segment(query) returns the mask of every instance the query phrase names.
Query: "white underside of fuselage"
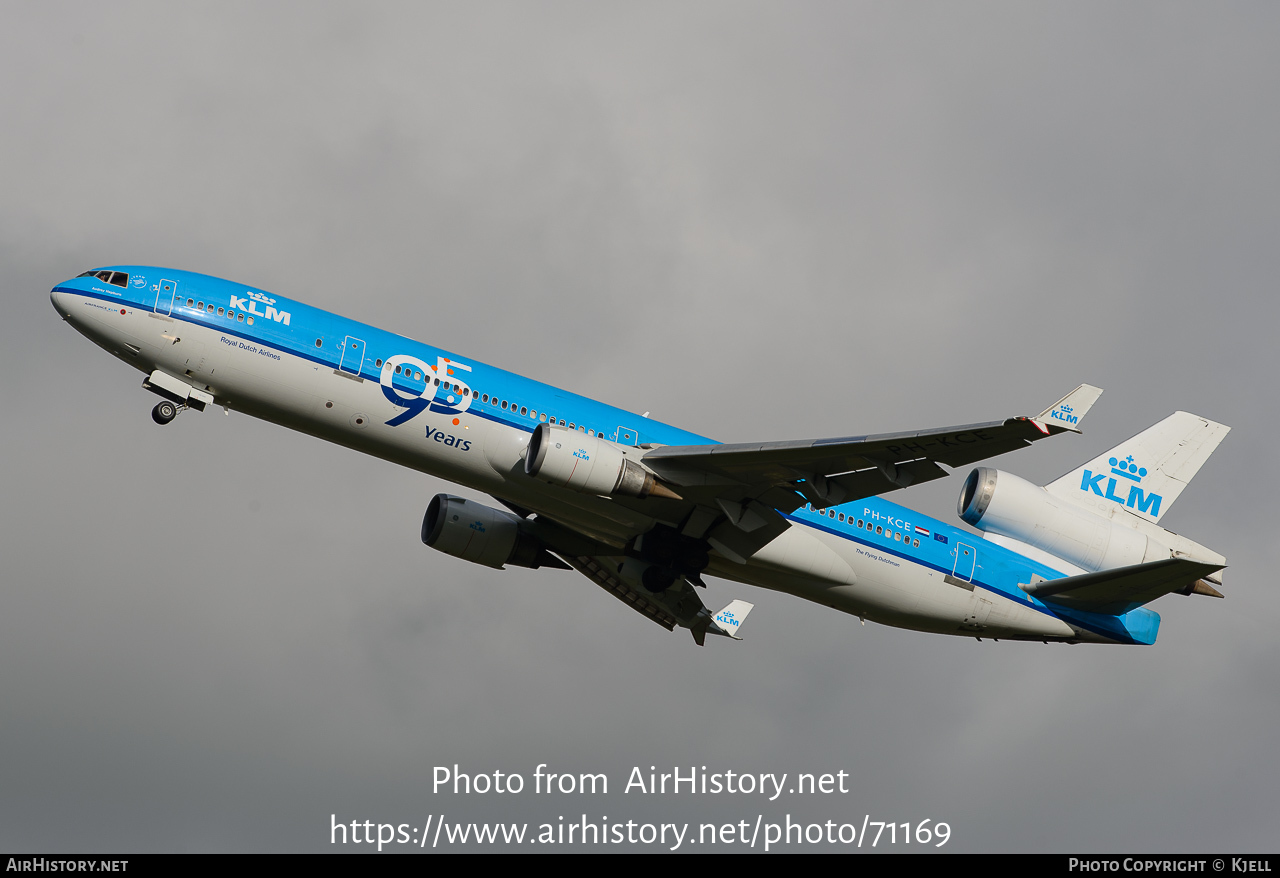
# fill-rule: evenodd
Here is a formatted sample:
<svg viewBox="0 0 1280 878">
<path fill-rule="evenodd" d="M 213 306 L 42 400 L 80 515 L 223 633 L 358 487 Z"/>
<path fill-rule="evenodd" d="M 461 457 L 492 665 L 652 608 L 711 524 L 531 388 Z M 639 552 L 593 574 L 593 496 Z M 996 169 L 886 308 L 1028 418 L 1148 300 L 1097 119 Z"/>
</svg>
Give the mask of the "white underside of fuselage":
<svg viewBox="0 0 1280 878">
<path fill-rule="evenodd" d="M 359 379 L 294 355 L 179 319 L 127 308 L 124 315 L 101 300 L 63 292 L 58 307 L 77 330 L 123 361 L 147 374 L 159 369 L 212 393 L 218 404 L 507 500 L 618 547 L 662 520 L 644 512 L 647 501 L 619 502 L 550 486 L 524 475 L 523 455 L 531 433 L 467 412 L 457 417 L 428 411 L 399 427 L 385 424 L 402 411 L 385 399 L 377 382 Z M 792 526 L 743 565 L 714 554 L 708 574 L 797 596 L 878 623 L 922 631 L 984 638 L 1113 642 L 984 588 L 950 581 L 951 577 L 902 557 L 792 521 Z"/>
</svg>

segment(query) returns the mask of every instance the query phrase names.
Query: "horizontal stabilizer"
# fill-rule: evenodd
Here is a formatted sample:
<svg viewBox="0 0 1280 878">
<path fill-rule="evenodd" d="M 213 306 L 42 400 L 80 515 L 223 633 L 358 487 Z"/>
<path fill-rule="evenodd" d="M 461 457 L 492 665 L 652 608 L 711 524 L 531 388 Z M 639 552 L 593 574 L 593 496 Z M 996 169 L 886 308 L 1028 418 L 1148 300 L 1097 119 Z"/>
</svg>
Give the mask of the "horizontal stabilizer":
<svg viewBox="0 0 1280 878">
<path fill-rule="evenodd" d="M 1023 587 L 1030 595 L 1076 609 L 1119 616 L 1169 593 L 1207 593 L 1196 586 L 1201 579 L 1223 568 L 1221 564 L 1206 563 L 1180 558 L 1171 558 L 1142 564 L 1051 580 L 1040 581 Z"/>
</svg>

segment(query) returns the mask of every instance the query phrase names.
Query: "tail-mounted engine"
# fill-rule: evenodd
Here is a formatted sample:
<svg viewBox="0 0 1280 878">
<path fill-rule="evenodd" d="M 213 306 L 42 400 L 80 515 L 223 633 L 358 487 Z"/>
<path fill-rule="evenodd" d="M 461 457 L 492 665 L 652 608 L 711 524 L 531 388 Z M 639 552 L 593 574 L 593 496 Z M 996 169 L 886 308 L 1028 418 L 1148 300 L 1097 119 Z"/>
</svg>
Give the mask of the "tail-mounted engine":
<svg viewBox="0 0 1280 878">
<path fill-rule="evenodd" d="M 525 470 L 528 475 L 557 486 L 570 488 L 581 493 L 604 496 L 626 496 L 644 498 L 652 495 L 679 499 L 678 495 L 659 483 L 652 474 L 639 463 L 627 457 L 622 446 L 599 437 L 544 423 L 534 430 L 525 455 Z"/>
<path fill-rule="evenodd" d="M 961 519 L 983 531 L 1007 537 L 1037 548 L 1086 570 L 1095 571 L 1131 565 L 1171 557 L 1171 549 L 1138 530 L 1112 521 L 1050 494 L 1042 488 L 1009 473 L 979 466 L 966 479 L 958 501 L 958 512 Z"/>
<path fill-rule="evenodd" d="M 445 494 L 438 494 L 430 502 L 423 521 L 421 537 L 425 545 L 461 559 L 500 569 L 506 564 L 530 568 L 543 566 L 566 567 L 564 563 L 550 554 L 539 540 L 525 530 L 526 522 L 514 515 L 479 503 Z"/>
</svg>

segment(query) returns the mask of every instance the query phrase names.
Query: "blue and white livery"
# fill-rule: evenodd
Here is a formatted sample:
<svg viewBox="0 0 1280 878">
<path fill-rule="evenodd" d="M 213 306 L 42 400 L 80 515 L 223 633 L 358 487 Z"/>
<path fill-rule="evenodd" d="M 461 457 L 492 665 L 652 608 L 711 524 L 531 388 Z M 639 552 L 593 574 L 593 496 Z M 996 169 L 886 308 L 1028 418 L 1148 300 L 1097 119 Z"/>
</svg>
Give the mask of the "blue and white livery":
<svg viewBox="0 0 1280 878">
<path fill-rule="evenodd" d="M 700 645 L 708 633 L 736 639 L 753 605 L 737 600 L 713 614 L 696 593 L 709 575 L 785 592 L 876 622 L 923 631 L 983 638 L 1068 642 L 1151 644 L 1160 619 L 1146 604 L 1171 592 L 1217 596 L 1226 558 L 1157 524 L 1229 429 L 1181 411 L 1044 488 L 986 466 L 971 471 L 960 496 L 959 515 L 984 533 L 981 537 L 886 501 L 881 496 L 1062 432 L 1073 432 L 1102 391 L 1084 384 L 1036 416 L 909 432 L 802 441 L 725 444 L 254 288 L 194 273 L 146 266 L 114 266 L 90 271 L 54 287 L 52 305 L 79 332 L 145 375 L 143 387 L 161 396 L 152 417 L 164 425 L 185 409 L 235 409 L 492 495 L 503 509 L 441 493 L 429 502 L 422 529 L 424 544 L 474 564 L 575 569 L 638 612 L 669 629 L 687 627 Z"/>
</svg>

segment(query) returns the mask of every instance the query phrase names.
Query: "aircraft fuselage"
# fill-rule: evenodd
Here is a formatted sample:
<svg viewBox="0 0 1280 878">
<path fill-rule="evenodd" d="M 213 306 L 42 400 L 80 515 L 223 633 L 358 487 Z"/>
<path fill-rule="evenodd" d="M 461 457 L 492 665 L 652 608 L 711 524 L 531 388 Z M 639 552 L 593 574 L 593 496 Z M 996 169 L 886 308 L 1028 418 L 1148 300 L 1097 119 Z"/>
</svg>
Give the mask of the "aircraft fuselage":
<svg viewBox="0 0 1280 878">
<path fill-rule="evenodd" d="M 55 309 L 83 335 L 147 376 L 159 371 L 188 384 L 215 405 L 261 418 L 467 487 L 551 519 L 620 552 L 636 536 L 664 524 L 662 501 L 594 496 L 547 484 L 525 474 L 524 453 L 537 426 L 550 423 L 626 446 L 710 445 L 712 440 L 450 352 L 243 285 L 189 272 L 123 265 L 59 284 L 51 294 Z M 713 552 L 705 573 L 798 596 L 875 622 L 923 631 L 986 638 L 1078 642 L 1153 643 L 1160 617 L 1144 607 L 1119 616 L 1065 610 L 1028 595 L 1019 585 L 1065 573 L 879 497 L 871 497 L 823 510 L 804 505 L 787 515 L 791 526 L 744 563 Z"/>
</svg>

